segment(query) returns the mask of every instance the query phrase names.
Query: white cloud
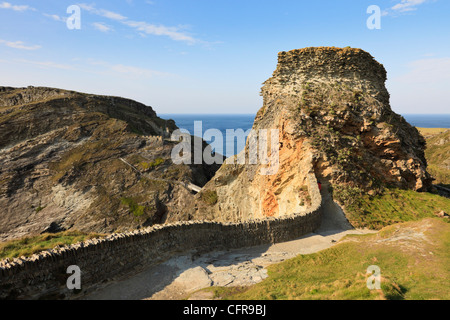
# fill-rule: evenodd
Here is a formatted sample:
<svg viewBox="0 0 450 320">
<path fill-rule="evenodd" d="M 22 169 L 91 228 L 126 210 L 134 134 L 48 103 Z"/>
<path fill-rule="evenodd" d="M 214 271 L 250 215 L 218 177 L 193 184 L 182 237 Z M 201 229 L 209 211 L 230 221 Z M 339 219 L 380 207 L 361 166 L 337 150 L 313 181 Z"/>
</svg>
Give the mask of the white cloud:
<svg viewBox="0 0 450 320">
<path fill-rule="evenodd" d="M 96 22 L 92 24 L 96 29 L 102 32 L 108 32 L 112 30 L 113 29 L 109 26 L 103 23 L 97 22 Z"/>
<path fill-rule="evenodd" d="M 58 15 L 54 14 L 51 14 L 43 13 L 43 15 L 56 21 L 62 22 L 66 22 L 67 20 L 67 18 L 66 17 L 62 17 Z"/>
<path fill-rule="evenodd" d="M 165 74 L 157 71 L 156 71 L 143 68 L 139 68 L 137 67 L 124 65 L 120 64 L 115 64 L 117 65 L 111 65 L 109 69 L 115 72 L 125 74 L 136 76 L 151 77 L 158 75 L 159 76 L 163 75 Z"/>
<path fill-rule="evenodd" d="M 170 27 L 162 25 L 157 25 L 141 21 L 136 21 L 130 20 L 126 17 L 119 13 L 97 8 L 92 5 L 82 3 L 78 5 L 83 9 L 89 12 L 121 23 L 136 30 L 139 34 L 143 34 L 169 37 L 171 40 L 186 42 L 190 44 L 193 44 L 200 41 L 196 39 L 182 31 L 180 27 Z"/>
<path fill-rule="evenodd" d="M 113 12 L 105 10 L 101 10 L 101 15 L 105 17 L 110 19 L 120 21 L 128 19 L 124 16 L 118 13 Z"/>
<path fill-rule="evenodd" d="M 0 39 L 0 43 L 12 48 L 26 50 L 36 50 L 41 48 L 41 46 L 39 45 L 27 45 L 23 43 L 25 42 L 19 41 L 8 41 Z"/>
<path fill-rule="evenodd" d="M 416 11 L 418 7 L 419 6 L 427 2 L 430 2 L 430 0 L 401 0 L 401 1 L 388 9 L 387 9 L 382 12 L 383 16 L 390 15 L 396 15 L 400 14 L 409 13 L 413 11 Z"/>
<path fill-rule="evenodd" d="M 80 8 L 85 10 L 91 13 L 110 19 L 118 21 L 126 20 L 127 18 L 124 16 L 118 13 L 102 9 L 98 9 L 93 6 L 94 5 L 83 4 L 79 4 Z"/>
<path fill-rule="evenodd" d="M 10 9 L 16 11 L 21 11 L 32 10 L 34 11 L 35 9 L 27 5 L 14 5 L 8 2 L 4 2 L 0 3 L 0 9 Z"/>
<path fill-rule="evenodd" d="M 137 30 L 145 34 L 151 35 L 162 36 L 166 36 L 176 41 L 182 41 L 187 42 L 191 44 L 199 42 L 191 36 L 180 31 L 179 28 L 173 27 L 169 27 L 162 25 L 158 25 L 150 24 L 146 22 L 135 21 L 127 20 L 122 23 Z"/>
<path fill-rule="evenodd" d="M 428 0 L 402 0 L 401 2 L 393 6 L 391 9 L 396 11 L 403 12 L 412 11 L 417 9 L 416 7 L 426 2 Z"/>
</svg>

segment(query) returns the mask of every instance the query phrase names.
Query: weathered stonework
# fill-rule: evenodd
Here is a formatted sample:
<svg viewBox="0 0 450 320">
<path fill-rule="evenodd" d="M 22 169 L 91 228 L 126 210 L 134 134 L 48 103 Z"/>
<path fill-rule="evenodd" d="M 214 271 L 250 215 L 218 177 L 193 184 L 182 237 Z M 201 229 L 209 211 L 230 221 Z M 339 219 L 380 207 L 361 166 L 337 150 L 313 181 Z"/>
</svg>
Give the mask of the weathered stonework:
<svg viewBox="0 0 450 320">
<path fill-rule="evenodd" d="M 320 47 L 316 48 L 307 48 L 294 50 L 287 52 L 280 52 L 278 56 L 278 65 L 272 77 L 265 82 L 261 92 L 267 102 L 278 96 L 295 95 L 299 95 L 303 89 L 303 85 L 307 83 L 322 83 L 328 85 L 332 83 L 341 83 L 346 85 L 354 90 L 362 90 L 377 97 L 377 99 L 387 104 L 389 100 L 389 94 L 384 85 L 387 78 L 387 73 L 383 65 L 378 62 L 368 53 L 360 49 L 350 48 Z"/>
<path fill-rule="evenodd" d="M 255 217 L 282 216 L 305 211 L 308 205 L 304 182 L 305 173 L 312 171 L 320 178 L 337 189 L 350 189 L 357 192 L 373 194 L 381 193 L 384 187 L 393 187 L 423 191 L 430 189 L 432 179 L 426 170 L 427 165 L 424 154 L 425 141 L 418 131 L 392 110 L 389 104 L 389 94 L 385 86 L 386 69 L 368 53 L 360 49 L 327 47 L 301 49 L 279 53 L 277 67 L 272 77 L 265 82 L 261 92 L 265 103 L 257 114 L 253 128 L 255 132 L 262 129 L 277 129 L 279 134 L 280 170 L 269 177 L 258 174 L 265 165 L 223 165 L 204 189 L 218 193 L 218 202 L 213 205 L 204 204 L 199 196 L 191 212 L 191 217 L 221 221 L 242 221 Z M 248 143 L 243 153 L 249 154 Z"/>
</svg>

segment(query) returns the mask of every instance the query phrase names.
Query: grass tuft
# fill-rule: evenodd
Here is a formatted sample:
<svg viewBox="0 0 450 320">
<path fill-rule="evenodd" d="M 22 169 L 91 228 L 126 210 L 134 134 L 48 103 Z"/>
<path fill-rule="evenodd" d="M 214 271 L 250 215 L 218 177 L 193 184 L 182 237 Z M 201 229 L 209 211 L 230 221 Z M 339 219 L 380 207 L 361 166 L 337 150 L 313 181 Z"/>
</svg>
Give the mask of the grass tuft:
<svg viewBox="0 0 450 320">
<path fill-rule="evenodd" d="M 207 190 L 202 192 L 201 191 L 200 197 L 206 204 L 211 205 L 215 205 L 218 201 L 218 196 L 216 191 Z"/>
<path fill-rule="evenodd" d="M 26 237 L 21 239 L 9 241 L 0 244 L 0 259 L 11 258 L 15 258 L 23 256 L 30 256 L 36 253 L 50 249 L 59 246 L 69 245 L 95 238 L 102 238 L 104 235 L 93 233 L 85 233 L 77 231 L 66 231 L 60 233 L 50 234 L 48 233 L 36 236 Z"/>
<path fill-rule="evenodd" d="M 441 211 L 450 212 L 450 199 L 439 196 L 434 194 L 417 192 L 411 190 L 391 189 L 385 189 L 383 194 L 372 197 L 366 194 L 361 194 L 353 198 L 349 205 L 345 207 L 347 217 L 352 225 L 357 228 L 367 228 L 377 230 L 392 224 L 410 221 L 414 221 L 429 217 L 435 217 L 436 213 Z"/>
</svg>

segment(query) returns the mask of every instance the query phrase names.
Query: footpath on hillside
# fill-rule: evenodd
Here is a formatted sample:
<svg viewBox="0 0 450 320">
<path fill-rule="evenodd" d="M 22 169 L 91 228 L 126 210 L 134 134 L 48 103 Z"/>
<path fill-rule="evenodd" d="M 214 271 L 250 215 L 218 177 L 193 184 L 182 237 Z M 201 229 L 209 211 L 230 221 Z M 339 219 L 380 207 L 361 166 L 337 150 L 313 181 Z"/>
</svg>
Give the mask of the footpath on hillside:
<svg viewBox="0 0 450 320">
<path fill-rule="evenodd" d="M 323 188 L 323 218 L 321 226 L 315 233 L 311 233 L 296 240 L 277 244 L 224 251 L 213 252 L 200 255 L 191 252 L 174 257 L 163 263 L 153 266 L 142 272 L 125 280 L 114 282 L 85 297 L 85 299 L 106 300 L 140 300 L 144 299 L 165 300 L 176 300 L 188 298 L 198 300 L 212 298 L 212 293 L 198 290 L 212 286 L 246 286 L 256 284 L 268 277 L 267 270 L 268 266 L 294 257 L 300 254 L 311 254 L 329 248 L 348 234 L 360 234 L 371 233 L 375 231 L 353 229 L 346 219 L 342 210 L 332 199 L 325 188 Z"/>
</svg>

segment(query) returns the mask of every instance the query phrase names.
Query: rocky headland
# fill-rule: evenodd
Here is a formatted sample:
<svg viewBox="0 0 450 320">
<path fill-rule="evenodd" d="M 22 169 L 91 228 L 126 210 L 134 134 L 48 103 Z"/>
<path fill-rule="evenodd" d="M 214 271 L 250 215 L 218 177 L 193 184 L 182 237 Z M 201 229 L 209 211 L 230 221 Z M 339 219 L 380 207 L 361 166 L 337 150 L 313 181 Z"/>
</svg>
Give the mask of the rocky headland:
<svg viewBox="0 0 450 320">
<path fill-rule="evenodd" d="M 171 161 L 171 151 L 175 144 L 167 139 L 177 127 L 173 121 L 160 119 L 151 107 L 131 100 L 118 97 L 92 95 L 59 89 L 36 87 L 20 88 L 0 87 L 0 241 L 15 239 L 30 235 L 48 232 L 52 233 L 67 230 L 77 230 L 85 232 L 108 233 L 133 230 L 139 228 L 163 223 L 174 214 L 178 214 L 193 198 L 193 192 L 184 186 L 189 182 L 202 187 L 219 167 L 215 165 L 174 165 Z"/>
<path fill-rule="evenodd" d="M 248 138 L 246 149 L 221 166 L 215 165 L 174 165 L 170 157 L 175 143 L 167 139 L 177 127 L 174 122 L 160 119 L 151 107 L 123 98 L 92 95 L 51 88 L 0 88 L 0 209 L 0 240 L 17 238 L 31 234 L 75 229 L 88 232 L 110 233 L 170 222 L 197 220 L 232 222 L 307 213 L 312 204 L 307 176 L 312 173 L 332 192 L 335 200 L 345 207 L 347 200 L 360 194 L 377 195 L 387 187 L 424 191 L 430 190 L 432 178 L 428 172 L 425 156 L 426 141 L 419 132 L 391 109 L 385 83 L 387 76 L 385 68 L 364 50 L 350 48 L 321 47 L 279 52 L 277 67 L 272 77 L 265 82 L 261 92 L 265 102 L 256 115 L 253 130 L 256 139 L 268 139 L 266 154 L 271 157 L 276 149 L 277 163 L 272 173 L 262 174 L 268 163 L 251 162 L 253 151 Z M 204 188 L 196 195 L 186 187 L 187 182 Z M 271 132 L 276 132 L 276 140 L 269 139 Z M 269 137 L 262 136 L 267 131 Z"/>
<path fill-rule="evenodd" d="M 336 201 L 345 206 L 347 200 L 362 193 L 372 195 L 380 194 L 387 187 L 425 191 L 431 188 L 432 178 L 428 172 L 424 152 L 426 144 L 420 133 L 401 116 L 392 111 L 389 102 L 389 94 L 385 86 L 387 75 L 385 68 L 368 53 L 360 49 L 327 47 L 301 49 L 279 53 L 277 67 L 272 77 L 265 82 L 261 92 L 265 103 L 257 114 L 253 128 L 256 133 L 265 128 L 278 130 L 279 152 L 279 167 L 275 174 L 269 175 L 259 174 L 266 164 L 252 164 L 248 162 L 252 152 L 249 142 L 240 157 L 246 154 L 247 164 L 223 165 L 199 195 L 189 214 L 193 217 L 222 221 L 243 221 L 254 218 L 281 217 L 294 213 L 306 212 L 311 202 L 305 176 L 313 171 L 323 185 L 331 190 Z"/>
<path fill-rule="evenodd" d="M 175 165 L 171 158 L 176 142 L 168 138 L 177 127 L 173 121 L 160 119 L 151 107 L 123 98 L 92 95 L 51 88 L 0 88 L 0 241 L 18 238 L 32 234 L 75 230 L 111 234 L 104 237 L 37 253 L 29 257 L 2 260 L 0 264 L 0 298 L 79 298 L 112 280 L 132 275 L 156 266 L 182 253 L 200 255 L 207 252 L 268 245 L 293 240 L 317 230 L 334 231 L 352 229 L 343 214 L 348 201 L 361 195 L 376 196 L 388 188 L 421 191 L 431 191 L 433 178 L 427 171 L 425 155 L 426 141 L 419 132 L 391 109 L 385 84 L 387 71 L 366 51 L 350 48 L 319 47 L 279 53 L 277 69 L 262 88 L 264 103 L 256 116 L 252 135 L 243 151 L 222 165 Z M 66 286 L 66 267 L 77 264 L 83 271 L 84 289 L 80 292 L 69 291 Z M 257 155 L 264 154 L 273 161 L 255 161 L 254 139 L 269 142 L 258 146 Z M 188 188 L 191 184 L 202 187 L 197 195 Z"/>
</svg>

